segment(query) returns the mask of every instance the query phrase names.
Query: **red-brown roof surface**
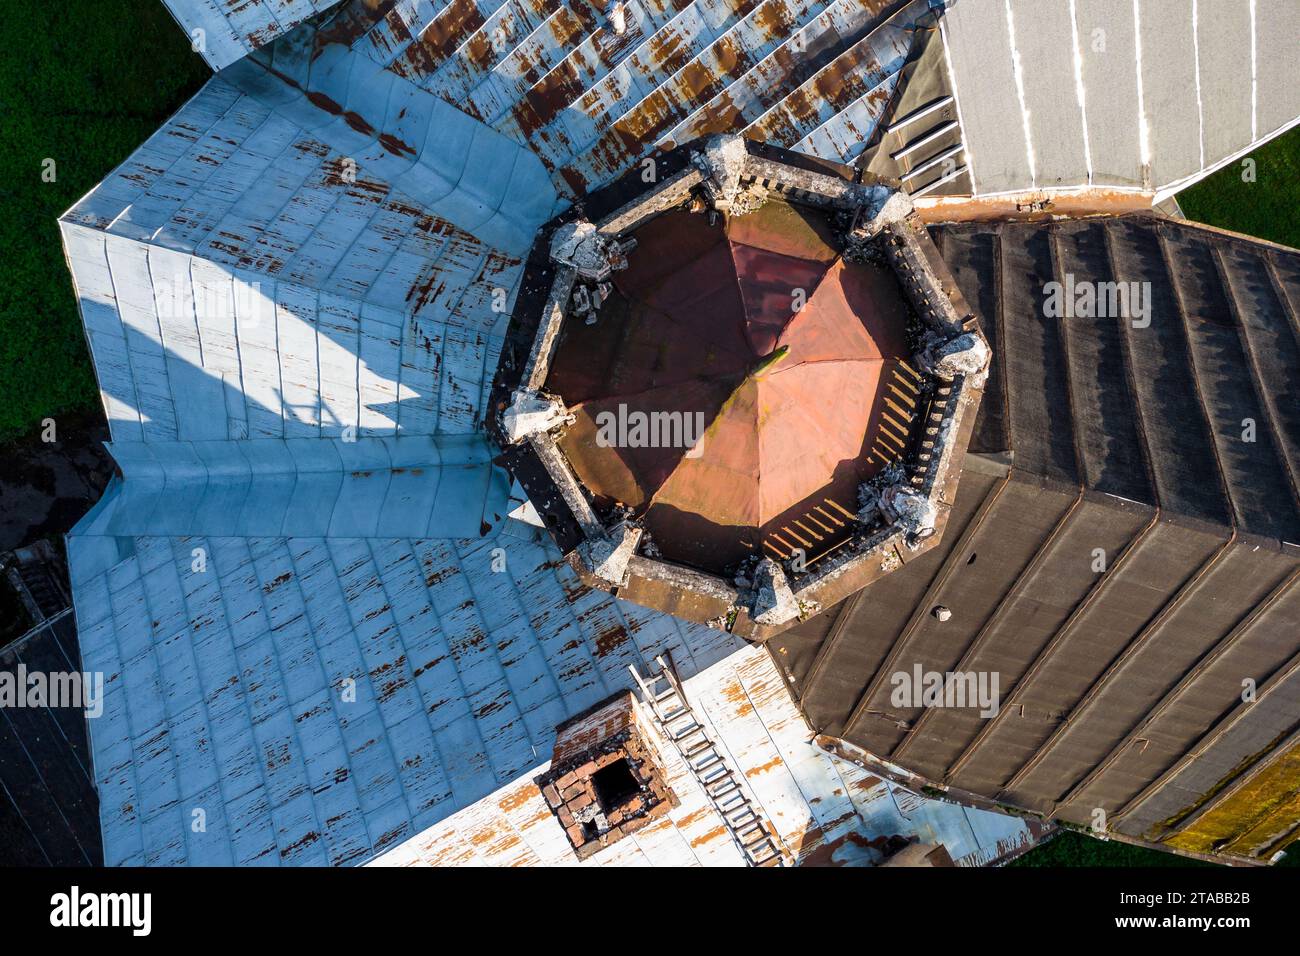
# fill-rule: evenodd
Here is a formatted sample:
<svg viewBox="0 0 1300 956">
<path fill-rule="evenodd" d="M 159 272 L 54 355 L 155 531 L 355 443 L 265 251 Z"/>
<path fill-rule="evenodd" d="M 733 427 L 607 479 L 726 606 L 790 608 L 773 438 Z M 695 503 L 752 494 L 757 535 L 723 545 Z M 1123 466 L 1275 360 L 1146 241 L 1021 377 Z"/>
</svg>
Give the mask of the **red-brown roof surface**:
<svg viewBox="0 0 1300 956">
<path fill-rule="evenodd" d="M 600 311 L 597 324 L 567 323 L 547 383 L 577 416 L 560 445 L 588 489 L 644 514 L 647 529 L 665 557 L 710 569 L 724 568 L 765 547 L 780 557 L 801 546 L 812 559 L 845 538 L 860 482 L 884 466 L 886 455 L 872 456 L 885 396 L 896 379 L 909 380 L 899 361 L 907 355 L 905 302 L 891 272 L 884 266 L 848 263 L 840 257 L 829 221 L 819 212 L 772 200 L 751 213 L 710 224 L 707 216 L 674 210 L 637 229 L 628 269 L 614 275 L 616 292 Z M 618 416 L 621 405 L 625 422 L 631 412 L 701 414 L 705 432 L 697 457 L 682 447 L 605 447 L 597 440 L 603 412 Z"/>
</svg>

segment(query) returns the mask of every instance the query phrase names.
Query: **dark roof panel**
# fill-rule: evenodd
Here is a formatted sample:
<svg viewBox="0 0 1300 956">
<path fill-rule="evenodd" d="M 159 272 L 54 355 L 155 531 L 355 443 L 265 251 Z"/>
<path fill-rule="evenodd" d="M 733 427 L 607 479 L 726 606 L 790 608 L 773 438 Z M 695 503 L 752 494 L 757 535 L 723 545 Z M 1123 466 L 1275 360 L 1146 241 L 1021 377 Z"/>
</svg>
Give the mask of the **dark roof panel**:
<svg viewBox="0 0 1300 956">
<path fill-rule="evenodd" d="M 1300 367 L 1300 333 L 1294 304 L 1300 300 L 1300 254 L 1251 239 L 1149 214 L 1061 222 L 949 224 L 932 228 L 961 288 L 978 315 L 997 356 L 976 427 L 975 452 L 1012 451 L 1016 470 L 1162 507 L 1165 511 L 1238 527 L 1253 534 L 1300 543 L 1300 405 L 1289 369 Z M 1051 282 L 1060 283 L 1064 302 L 1087 284 L 1109 311 L 1130 295 L 1125 315 L 1046 315 Z M 1112 299 L 1109 282 L 1129 287 Z"/>
<path fill-rule="evenodd" d="M 0 838 L 5 848 L 6 863 L 25 865 L 83 866 L 102 864 L 98 803 L 90 774 L 90 760 L 86 745 L 86 718 L 81 707 L 40 707 L 6 706 L 0 713 Z M 0 669 L 14 681 L 20 665 L 32 673 L 63 674 L 81 671 L 74 618 L 70 610 L 47 621 L 0 654 Z"/>
<path fill-rule="evenodd" d="M 1300 563 L 1294 471 L 1300 420 L 1291 379 L 1300 362 L 1294 304 L 1300 297 L 1300 253 L 1179 221 L 1143 215 L 1069 222 L 964 224 L 935 227 L 939 247 L 994 345 L 994 363 L 976 432 L 983 454 L 970 453 L 947 535 L 935 549 L 841 605 L 773 639 L 770 645 L 815 729 L 863 749 L 888 776 L 890 766 L 974 800 L 995 801 L 1088 826 L 1100 806 L 1114 832 L 1191 851 L 1266 860 L 1294 831 L 1295 782 L 1284 774 L 1300 723 L 1294 686 L 1300 678 Z M 923 673 L 971 672 L 998 677 L 998 713 L 894 699 L 895 677 Z M 1056 317 L 1044 314 L 1045 283 L 1069 277 L 1076 283 L 1140 282 L 1145 308 L 1124 315 Z M 1245 677 L 1256 682 L 1255 703 L 1242 702 Z M 1255 420 L 1255 441 L 1243 440 L 1244 419 Z M 1262 810 L 1247 813 L 1247 791 Z"/>
</svg>

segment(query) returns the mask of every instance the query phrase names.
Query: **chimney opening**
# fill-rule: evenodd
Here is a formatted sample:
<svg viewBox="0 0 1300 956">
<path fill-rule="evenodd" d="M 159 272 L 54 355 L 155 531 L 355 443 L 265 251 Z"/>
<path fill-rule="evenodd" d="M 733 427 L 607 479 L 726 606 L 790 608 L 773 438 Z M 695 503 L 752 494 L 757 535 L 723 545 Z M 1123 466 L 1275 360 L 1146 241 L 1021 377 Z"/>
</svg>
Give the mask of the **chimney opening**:
<svg viewBox="0 0 1300 956">
<path fill-rule="evenodd" d="M 608 815 L 641 792 L 641 787 L 627 759 L 618 759 L 598 770 L 592 775 L 591 780 L 598 802 Z"/>
</svg>

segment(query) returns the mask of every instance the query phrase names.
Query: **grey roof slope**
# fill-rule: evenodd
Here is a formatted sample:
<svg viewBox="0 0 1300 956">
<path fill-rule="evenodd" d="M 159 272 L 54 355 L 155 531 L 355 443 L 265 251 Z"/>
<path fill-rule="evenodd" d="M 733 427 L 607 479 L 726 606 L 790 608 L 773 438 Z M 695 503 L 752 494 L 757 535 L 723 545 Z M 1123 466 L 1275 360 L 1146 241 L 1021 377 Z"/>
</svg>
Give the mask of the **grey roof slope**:
<svg viewBox="0 0 1300 956">
<path fill-rule="evenodd" d="M 123 477 L 115 479 L 95 507 L 75 527 L 69 556 L 73 582 L 84 580 L 117 560 L 120 539 L 142 535 L 367 537 L 383 535 L 474 537 L 501 523 L 508 497 L 507 475 L 491 463 L 495 453 L 482 436 L 391 437 L 343 439 L 257 439 L 234 442 L 112 443 L 108 447 Z"/>
<path fill-rule="evenodd" d="M 77 582 L 75 595 L 84 666 L 106 674 L 105 713 L 92 726 L 95 775 L 100 797 L 106 864 L 340 864 L 365 862 L 538 766 L 550 755 L 556 724 L 631 684 L 629 663 L 640 667 L 668 649 L 687 675 L 734 650 L 735 640 L 722 632 L 685 624 L 586 589 L 553 550 L 523 539 L 421 540 L 404 538 L 218 537 L 152 535 L 121 539 L 120 560 Z M 206 550 L 206 570 L 194 571 L 194 548 Z M 191 828 L 195 809 L 205 812 L 206 829 Z M 499 574 L 491 571 L 501 547 L 509 546 Z"/>
<path fill-rule="evenodd" d="M 324 143 L 423 208 L 449 221 L 487 244 L 515 257 L 526 255 L 538 227 L 557 211 L 557 194 L 545 167 L 533 152 L 439 97 L 434 96 L 352 47 L 328 40 L 329 31 L 306 23 L 291 34 L 237 63 L 221 75 L 282 117 Z"/>
<path fill-rule="evenodd" d="M 1300 44 L 1300 5 L 1294 0 L 1132 0 L 963 0 L 947 9 L 942 23 L 976 196 L 1078 186 L 1171 192 L 1295 124 L 1300 115 L 1300 85 L 1295 82 L 1295 51 Z"/>
<path fill-rule="evenodd" d="M 1085 825 L 1103 807 L 1113 830 L 1135 838 L 1174 841 L 1201 799 L 1274 762 L 1300 724 L 1300 526 L 1295 489 L 1296 387 L 1300 253 L 1185 223 L 1144 215 L 1046 224 L 989 223 L 939 227 L 935 238 L 995 347 L 995 362 L 948 533 L 935 551 L 780 639 L 777 657 L 813 726 L 935 783 Z M 1134 328 L 1121 319 L 1043 318 L 1043 285 L 1069 270 L 1081 281 L 1150 281 L 1153 297 L 1150 327 Z M 999 674 L 1002 701 L 997 716 L 983 721 L 973 709 L 899 707 L 891 699 L 891 673 L 927 670 Z M 1237 855 L 1265 860 L 1285 835 L 1273 830 Z M 1256 421 L 1256 442 L 1242 442 L 1243 418 Z M 1259 688 L 1254 704 L 1241 700 L 1246 677 Z M 939 605 L 953 612 L 945 622 L 930 613 Z"/>
<path fill-rule="evenodd" d="M 387 71 L 448 102 L 533 151 L 551 172 L 560 192 L 572 199 L 615 179 L 643 157 L 709 133 L 733 132 L 837 161 L 852 160 L 865 145 L 894 88 L 917 21 L 928 14 L 932 0 L 647 0 L 624 4 L 625 30 L 614 32 L 599 2 L 556 4 L 542 0 L 472 3 L 414 0 L 385 7 L 355 0 L 321 22 L 321 38 L 351 46 Z"/>
<path fill-rule="evenodd" d="M 478 429 L 520 270 L 518 262 L 419 206 L 361 167 L 349 167 L 324 144 L 218 76 L 121 166 L 60 220 L 65 245 L 112 434 L 116 440 L 150 441 L 339 436 L 350 426 L 363 435 L 465 433 Z"/>
</svg>

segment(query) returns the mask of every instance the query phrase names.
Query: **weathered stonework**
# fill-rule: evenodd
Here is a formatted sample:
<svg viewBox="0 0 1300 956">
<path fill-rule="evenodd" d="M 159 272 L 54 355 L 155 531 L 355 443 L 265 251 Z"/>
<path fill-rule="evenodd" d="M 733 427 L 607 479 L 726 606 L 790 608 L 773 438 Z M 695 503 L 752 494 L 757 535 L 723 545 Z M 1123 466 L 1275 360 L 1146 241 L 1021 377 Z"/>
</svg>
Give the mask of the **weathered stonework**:
<svg viewBox="0 0 1300 956">
<path fill-rule="evenodd" d="M 524 374 L 509 373 L 505 354 L 495 388 L 507 397 L 521 387 L 538 389 L 546 379 L 563 323 L 599 321 L 600 285 L 624 264 L 622 253 L 634 248 L 636 227 L 665 212 L 685 206 L 711 214 L 740 215 L 771 197 L 822 212 L 842 224 L 842 256 L 888 264 L 918 324 L 919 343 L 907 367 L 918 383 L 921 406 L 891 490 L 879 486 L 874 508 L 860 510 L 851 538 L 815 560 L 787 558 L 765 570 L 753 565 L 737 579 L 672 562 L 627 511 L 606 513 L 579 479 L 555 440 L 564 430 L 531 435 L 511 452 L 530 472 L 529 496 L 543 495 L 552 516 L 559 501 L 568 514 L 547 524 L 586 584 L 683 617 L 761 641 L 862 588 L 938 543 L 946 524 L 991 357 L 978 324 L 906 196 L 847 168 L 825 164 L 733 136 L 690 143 L 655 161 L 676 170 L 639 188 L 623 183 L 613 204 L 593 193 L 591 223 L 580 210 L 544 229 L 530 261 L 530 275 L 545 263 L 553 282 L 544 298 L 538 284 Z M 500 405 L 497 432 L 512 440 L 504 415 L 508 401 Z"/>
</svg>

